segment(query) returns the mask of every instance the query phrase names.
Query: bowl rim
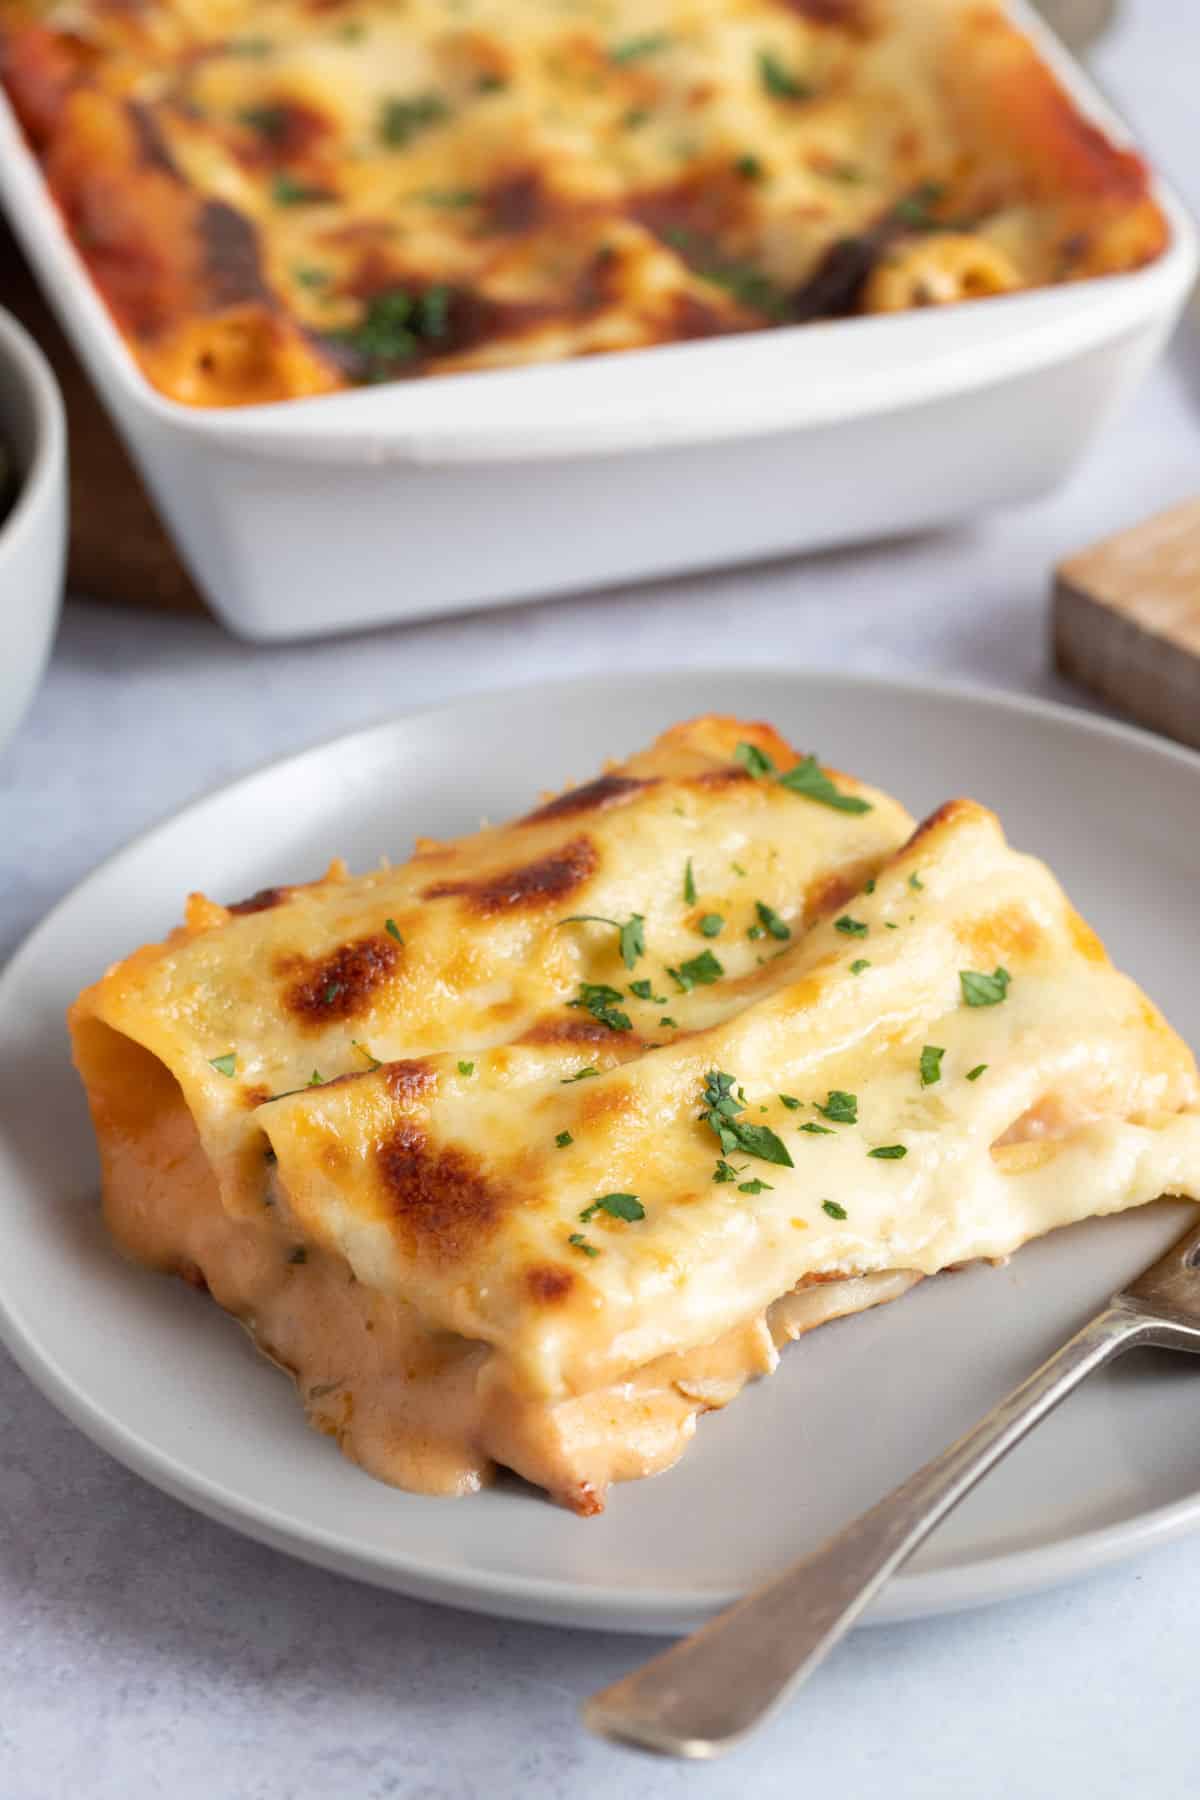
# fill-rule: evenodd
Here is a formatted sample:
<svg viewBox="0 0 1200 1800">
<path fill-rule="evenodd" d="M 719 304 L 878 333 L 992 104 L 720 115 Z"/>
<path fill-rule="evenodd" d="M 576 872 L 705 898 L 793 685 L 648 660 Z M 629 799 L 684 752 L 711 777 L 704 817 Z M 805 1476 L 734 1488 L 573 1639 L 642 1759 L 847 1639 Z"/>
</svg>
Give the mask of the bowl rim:
<svg viewBox="0 0 1200 1800">
<path fill-rule="evenodd" d="M 0 307 L 0 370 L 19 384 L 32 409 L 33 431 L 26 465 L 19 475 L 16 499 L 0 523 L 0 568 L 6 557 L 19 555 L 22 544 L 36 527 L 63 480 L 66 436 L 64 408 L 57 383 L 44 353 L 23 325 L 7 310 Z"/>
</svg>

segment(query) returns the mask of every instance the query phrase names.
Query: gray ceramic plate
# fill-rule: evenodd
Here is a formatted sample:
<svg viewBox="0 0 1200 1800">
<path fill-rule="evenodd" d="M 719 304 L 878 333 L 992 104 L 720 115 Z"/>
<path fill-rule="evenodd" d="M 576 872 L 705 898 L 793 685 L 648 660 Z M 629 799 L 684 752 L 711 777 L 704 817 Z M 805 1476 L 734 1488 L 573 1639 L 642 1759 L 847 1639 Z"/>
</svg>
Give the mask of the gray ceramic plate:
<svg viewBox="0 0 1200 1800">
<path fill-rule="evenodd" d="M 786 1352 L 779 1373 L 700 1425 L 692 1448 L 673 1472 L 616 1490 L 602 1519 L 579 1521 L 513 1480 L 464 1502 L 416 1498 L 371 1481 L 305 1427 L 289 1386 L 217 1309 L 181 1285 L 123 1266 L 108 1247 L 97 1217 L 91 1130 L 68 1058 L 62 1019 L 68 1000 L 110 960 L 175 923 L 188 888 L 226 896 L 317 873 L 336 851 L 358 868 L 406 851 L 414 832 L 458 832 L 525 807 L 542 788 L 591 773 L 605 756 L 641 745 L 669 722 L 708 709 L 769 718 L 801 745 L 892 789 L 918 814 L 959 792 L 996 806 L 1018 845 L 1049 857 L 1088 917 L 1193 1042 L 1200 1042 L 1200 961 L 1195 954 L 1196 895 L 1200 890 L 1200 757 L 1077 714 L 1010 699 L 826 675 L 741 673 L 612 679 L 490 697 L 403 719 L 286 760 L 195 804 L 109 861 L 47 919 L 0 981 L 0 1322 L 9 1347 L 51 1400 L 112 1454 L 189 1504 L 277 1547 L 384 1586 L 486 1611 L 580 1626 L 669 1631 L 690 1627 L 866 1506 L 971 1422 L 1182 1227 L 1179 1204 L 1069 1230 L 1024 1250 L 1005 1268 L 942 1277 L 878 1312 L 830 1326 Z M 1149 1352 L 1094 1380 L 967 1500 L 872 1614 L 892 1619 L 965 1606 L 1070 1577 L 1200 1523 L 1200 1366 Z"/>
</svg>

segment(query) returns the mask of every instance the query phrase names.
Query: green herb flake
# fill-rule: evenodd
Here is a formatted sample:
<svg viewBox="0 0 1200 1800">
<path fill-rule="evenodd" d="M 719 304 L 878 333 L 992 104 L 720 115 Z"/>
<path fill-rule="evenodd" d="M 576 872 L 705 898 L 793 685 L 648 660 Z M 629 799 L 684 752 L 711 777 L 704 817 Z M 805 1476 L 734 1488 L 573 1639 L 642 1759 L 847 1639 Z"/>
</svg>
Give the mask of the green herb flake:
<svg viewBox="0 0 1200 1800">
<path fill-rule="evenodd" d="M 677 969 L 669 967 L 667 972 L 677 984 L 680 992 L 689 992 L 697 985 L 705 986 L 713 984 L 724 975 L 724 967 L 710 950 L 705 950 L 697 956 L 682 963 Z"/>
<path fill-rule="evenodd" d="M 226 1078 L 233 1078 L 237 1065 L 237 1057 L 235 1052 L 230 1052 L 209 1060 L 210 1066 Z"/>
<path fill-rule="evenodd" d="M 600 1196 L 581 1211 L 578 1216 L 581 1223 L 588 1223 L 601 1211 L 612 1218 L 628 1222 L 636 1222 L 645 1219 L 645 1209 L 636 1195 L 617 1192 Z"/>
<path fill-rule="evenodd" d="M 635 913 L 624 923 L 597 915 L 572 915 L 558 922 L 562 924 L 588 922 L 600 923 L 617 931 L 619 952 L 625 968 L 631 971 L 645 951 L 644 928 L 644 916 Z"/>
<path fill-rule="evenodd" d="M 330 279 L 329 273 L 321 268 L 309 265 L 298 265 L 292 270 L 293 278 L 299 286 L 311 291 L 317 290 L 327 286 Z"/>
<path fill-rule="evenodd" d="M 565 1148 L 570 1146 L 574 1141 L 572 1134 L 567 1130 L 563 1130 L 556 1135 L 555 1142 L 557 1148 Z"/>
<path fill-rule="evenodd" d="M 998 966 L 991 975 L 973 971 L 960 971 L 961 994 L 965 1004 L 971 1007 L 984 1007 L 1004 1002 L 1012 976 L 1002 967 Z"/>
<path fill-rule="evenodd" d="M 561 1079 L 560 1084 L 567 1085 L 600 1075 L 599 1070 L 591 1065 L 580 1070 L 571 1076 Z"/>
<path fill-rule="evenodd" d="M 803 1104 L 801 1100 L 796 1097 L 784 1094 L 778 1096 L 783 1106 L 789 1110 L 798 1110 Z"/>
<path fill-rule="evenodd" d="M 588 1241 L 581 1232 L 572 1232 L 568 1238 L 568 1242 L 573 1248 L 590 1257 L 594 1257 L 600 1254 L 599 1249 Z"/>
<path fill-rule="evenodd" d="M 664 1014 L 659 1020 L 660 1027 L 664 1027 L 678 1029 L 677 1024 L 673 1017 Z"/>
<path fill-rule="evenodd" d="M 806 1122 L 799 1127 L 799 1131 L 814 1135 L 835 1135 L 830 1127 L 819 1125 L 814 1122 Z"/>
<path fill-rule="evenodd" d="M 734 753 L 736 761 L 742 765 L 755 779 L 763 779 L 777 773 L 776 766 L 771 756 L 752 743 L 743 741 L 737 745 Z"/>
<path fill-rule="evenodd" d="M 322 1004 L 329 1006 L 333 1004 L 344 990 L 344 983 L 335 981 L 328 984 L 322 995 Z"/>
<path fill-rule="evenodd" d="M 385 930 L 396 942 L 402 945 L 404 943 L 404 939 L 394 919 L 390 917 L 385 921 Z"/>
<path fill-rule="evenodd" d="M 627 39 L 611 47 L 609 51 L 610 60 L 619 65 L 625 65 L 657 53 L 667 48 L 671 41 L 666 33 L 651 33 Z"/>
<path fill-rule="evenodd" d="M 925 885 L 920 878 L 918 873 L 914 872 L 908 876 L 908 886 L 915 891 L 922 891 Z"/>
<path fill-rule="evenodd" d="M 838 1203 L 828 1199 L 821 1202 L 822 1210 L 831 1218 L 838 1220 L 845 1220 L 848 1216 L 846 1209 Z"/>
<path fill-rule="evenodd" d="M 326 202 L 335 197 L 327 189 L 302 182 L 284 171 L 280 171 L 274 178 L 271 188 L 271 198 L 274 205 L 286 207 Z"/>
<path fill-rule="evenodd" d="M 863 891 L 865 895 L 872 895 L 876 890 L 876 880 L 873 877 L 866 882 Z"/>
<path fill-rule="evenodd" d="M 785 941 L 791 937 L 791 929 L 778 913 L 763 901 L 759 900 L 756 904 L 756 913 L 761 924 L 772 937 L 779 941 Z"/>
<path fill-rule="evenodd" d="M 857 796 L 843 794 L 820 766 L 815 755 L 809 755 L 779 777 L 780 785 L 800 796 L 849 814 L 863 814 L 872 810 L 872 803 Z"/>
<path fill-rule="evenodd" d="M 715 1184 L 722 1184 L 737 1183 L 739 1171 L 724 1159 L 720 1158 L 716 1163 L 712 1179 Z"/>
<path fill-rule="evenodd" d="M 859 921 L 848 915 L 843 915 L 835 921 L 835 929 L 845 935 L 863 939 L 868 935 L 869 927 L 867 923 Z"/>
<path fill-rule="evenodd" d="M 769 1127 L 747 1123 L 738 1116 L 745 1110 L 744 1094 L 738 1089 L 739 1099 L 734 1097 L 734 1076 L 711 1069 L 705 1079 L 703 1090 L 703 1110 L 700 1117 L 716 1135 L 725 1156 L 738 1151 L 781 1166 L 794 1166 L 787 1148 Z"/>
<path fill-rule="evenodd" d="M 683 896 L 685 904 L 690 906 L 696 904 L 697 892 L 694 876 L 692 859 L 689 857 L 686 862 L 683 886 Z"/>
<path fill-rule="evenodd" d="M 772 49 L 761 49 L 757 56 L 757 66 L 761 85 L 772 98 L 789 101 L 798 101 L 811 97 L 813 90 L 811 85 L 800 79 Z"/>
<path fill-rule="evenodd" d="M 364 1044 L 352 1039 L 351 1046 L 358 1051 L 366 1060 L 371 1073 L 383 1066 L 381 1061 L 375 1057 Z"/>
<path fill-rule="evenodd" d="M 853 961 L 850 966 L 850 973 L 856 976 L 871 966 L 869 960 L 862 958 L 858 958 Z"/>
<path fill-rule="evenodd" d="M 666 996 L 660 996 L 653 993 L 651 980 L 647 979 L 640 979 L 629 984 L 629 992 L 639 999 L 661 1005 L 666 1003 Z"/>
<path fill-rule="evenodd" d="M 569 1007 L 582 1009 L 613 1031 L 623 1032 L 632 1030 L 632 1022 L 626 1012 L 617 1005 L 623 997 L 619 990 L 606 984 L 586 983 L 581 983 L 579 996 L 567 1003 Z"/>
<path fill-rule="evenodd" d="M 854 1124 L 858 1123 L 857 1106 L 857 1096 L 842 1090 L 830 1090 L 824 1105 L 818 1104 L 816 1110 L 833 1124 Z"/>
<path fill-rule="evenodd" d="M 752 941 L 758 941 L 762 939 L 765 934 L 762 926 L 756 923 L 749 927 L 746 934 L 747 938 Z"/>
<path fill-rule="evenodd" d="M 747 153 L 737 158 L 733 165 L 734 172 L 740 179 L 751 182 L 761 181 L 765 173 L 764 165 L 757 156 Z"/>
<path fill-rule="evenodd" d="M 306 1084 L 307 1087 L 318 1087 L 325 1084 L 324 1079 L 316 1068 L 314 1068 Z"/>
<path fill-rule="evenodd" d="M 944 1047 L 926 1045 L 921 1051 L 919 1068 L 921 1087 L 927 1087 L 938 1083 L 941 1078 L 941 1063 L 945 1053 Z"/>
<path fill-rule="evenodd" d="M 872 1158 L 883 1160 L 898 1160 L 904 1158 L 907 1154 L 907 1146 L 899 1145 L 888 1145 L 871 1149 L 867 1154 Z"/>
<path fill-rule="evenodd" d="M 718 936 L 724 928 L 725 920 L 722 915 L 715 913 L 706 913 L 698 922 L 698 929 L 701 934 L 710 938 Z"/>
<path fill-rule="evenodd" d="M 482 73 L 475 83 L 475 91 L 479 94 L 490 94 L 505 91 L 509 84 L 507 78 L 495 71 Z"/>
<path fill-rule="evenodd" d="M 379 135 L 385 144 L 393 148 L 405 148 L 417 134 L 444 121 L 449 115 L 449 108 L 444 98 L 434 91 L 408 97 L 391 97 L 384 102 L 379 119 Z"/>
<path fill-rule="evenodd" d="M 457 1064 L 459 1074 L 465 1077 L 469 1077 L 473 1074 L 475 1067 L 475 1062 L 460 1060 Z"/>
<path fill-rule="evenodd" d="M 738 1192 L 750 1195 L 756 1195 L 764 1191 L 774 1191 L 772 1184 L 767 1183 L 758 1178 L 755 1178 L 738 1184 Z"/>
<path fill-rule="evenodd" d="M 915 230 L 929 230 L 938 228 L 940 222 L 934 215 L 932 210 L 942 198 L 944 190 L 940 183 L 925 182 L 898 201 L 892 209 L 891 218 Z"/>
<path fill-rule="evenodd" d="M 966 1073 L 965 1079 L 972 1082 L 976 1081 L 987 1069 L 989 1065 L 985 1064 L 979 1064 Z"/>
</svg>

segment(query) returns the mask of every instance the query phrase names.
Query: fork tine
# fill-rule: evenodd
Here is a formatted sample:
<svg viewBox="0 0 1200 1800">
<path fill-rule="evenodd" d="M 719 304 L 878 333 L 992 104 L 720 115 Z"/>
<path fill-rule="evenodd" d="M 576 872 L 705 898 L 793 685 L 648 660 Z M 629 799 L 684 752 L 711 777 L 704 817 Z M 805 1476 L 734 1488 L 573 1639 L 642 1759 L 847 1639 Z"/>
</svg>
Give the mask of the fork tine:
<svg viewBox="0 0 1200 1800">
<path fill-rule="evenodd" d="M 1200 1323 L 1200 1213 L 1191 1227 L 1164 1255 L 1121 1291 L 1117 1299 L 1136 1302 L 1139 1307 L 1157 1311 L 1166 1310 L 1189 1321 Z"/>
</svg>

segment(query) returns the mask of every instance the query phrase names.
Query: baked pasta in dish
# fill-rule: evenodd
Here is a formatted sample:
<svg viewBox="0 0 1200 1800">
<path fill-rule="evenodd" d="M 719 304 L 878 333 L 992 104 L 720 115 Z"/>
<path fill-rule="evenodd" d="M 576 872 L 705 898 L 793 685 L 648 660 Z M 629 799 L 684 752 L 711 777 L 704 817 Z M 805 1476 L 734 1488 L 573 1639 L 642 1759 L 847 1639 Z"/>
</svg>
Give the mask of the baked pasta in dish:
<svg viewBox="0 0 1200 1800">
<path fill-rule="evenodd" d="M 851 314 L 932 305 L 1135 268 L 1159 255 L 1168 235 L 1141 160 L 1085 120 L 999 6 L 974 0 L 140 0 L 136 6 L 105 0 L 8 0 L 0 9 L 3 80 L 77 246 L 145 375 L 172 399 L 203 406 L 261 402 L 419 374 L 515 365 Z"/>
<path fill-rule="evenodd" d="M 70 1026 L 99 1141 L 106 1220 L 127 1254 L 207 1289 L 295 1379 L 311 1420 L 372 1474 L 423 1493 L 467 1493 L 507 1466 L 584 1515 L 600 1510 L 611 1482 L 656 1472 L 680 1456 L 702 1411 L 726 1405 L 750 1377 L 772 1371 L 782 1344 L 826 1320 L 895 1298 L 924 1277 L 971 1259 L 998 1259 L 1050 1229 L 1175 1193 L 1200 1198 L 1200 1085 L 1193 1057 L 1138 988 L 1117 970 L 1043 864 L 1009 849 L 995 816 L 968 800 L 951 801 L 918 828 L 895 800 L 794 751 L 769 727 L 703 717 L 508 825 L 449 842 L 422 841 L 406 865 L 268 890 L 229 906 L 193 894 L 183 927 L 112 968 L 75 1003 Z"/>
</svg>

